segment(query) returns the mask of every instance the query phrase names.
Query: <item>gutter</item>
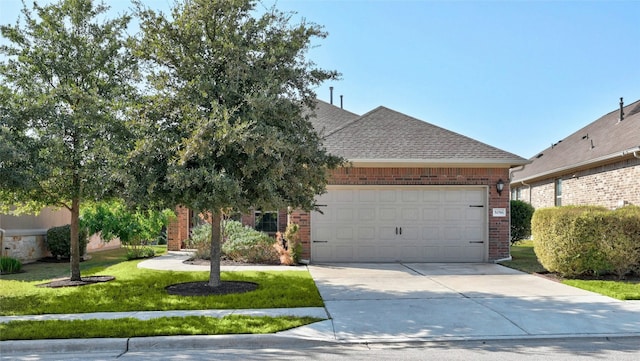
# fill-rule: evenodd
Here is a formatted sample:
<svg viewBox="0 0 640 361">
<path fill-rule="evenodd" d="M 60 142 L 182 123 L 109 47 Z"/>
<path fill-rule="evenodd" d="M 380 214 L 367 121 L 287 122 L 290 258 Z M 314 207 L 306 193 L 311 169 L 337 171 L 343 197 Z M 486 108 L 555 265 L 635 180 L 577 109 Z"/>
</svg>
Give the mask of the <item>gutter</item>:
<svg viewBox="0 0 640 361">
<path fill-rule="evenodd" d="M 610 154 L 578 163 L 554 169 L 544 172 L 536 174 L 520 180 L 516 180 L 515 183 L 520 183 L 525 184 L 525 181 L 529 181 L 547 177 L 548 176 L 559 173 L 563 173 L 570 170 L 583 167 L 589 165 L 598 163 L 603 162 L 617 158 L 626 156 L 631 154 L 635 157 L 640 159 L 640 156 L 636 155 L 640 153 L 640 146 L 632 148 L 623 151 Z"/>
<path fill-rule="evenodd" d="M 349 163 L 356 167 L 444 167 L 449 167 L 453 166 L 470 168 L 479 167 L 487 167 L 510 168 L 514 166 L 519 166 L 531 163 L 529 160 L 519 159 L 472 158 L 453 158 L 431 159 L 372 159 L 363 158 L 359 159 L 348 159 Z"/>
</svg>

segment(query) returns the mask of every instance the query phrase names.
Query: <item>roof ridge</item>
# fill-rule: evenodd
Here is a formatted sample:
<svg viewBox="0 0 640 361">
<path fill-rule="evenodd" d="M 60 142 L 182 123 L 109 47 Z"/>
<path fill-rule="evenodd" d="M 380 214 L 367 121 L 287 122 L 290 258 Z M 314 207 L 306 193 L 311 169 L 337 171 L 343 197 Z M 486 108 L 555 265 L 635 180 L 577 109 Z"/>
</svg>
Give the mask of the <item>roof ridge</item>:
<svg viewBox="0 0 640 361">
<path fill-rule="evenodd" d="M 384 107 L 383 106 L 379 106 L 374 109 L 350 121 L 345 123 L 341 126 L 336 128 L 325 135 L 325 138 L 330 136 L 341 131 L 346 128 L 360 121 L 368 116 L 373 113 Z"/>
</svg>

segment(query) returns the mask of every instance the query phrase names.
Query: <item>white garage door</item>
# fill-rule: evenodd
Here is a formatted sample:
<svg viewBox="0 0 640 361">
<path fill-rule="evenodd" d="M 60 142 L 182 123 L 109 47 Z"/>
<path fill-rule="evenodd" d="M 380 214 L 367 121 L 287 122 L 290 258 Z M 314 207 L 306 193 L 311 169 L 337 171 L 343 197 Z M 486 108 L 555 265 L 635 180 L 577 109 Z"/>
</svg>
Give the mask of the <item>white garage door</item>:
<svg viewBox="0 0 640 361">
<path fill-rule="evenodd" d="M 486 187 L 403 187 L 391 186 L 365 187 L 333 186 L 317 200 L 323 214 L 313 211 L 311 218 L 312 261 L 318 262 L 486 262 L 488 229 L 487 220 Z"/>
</svg>

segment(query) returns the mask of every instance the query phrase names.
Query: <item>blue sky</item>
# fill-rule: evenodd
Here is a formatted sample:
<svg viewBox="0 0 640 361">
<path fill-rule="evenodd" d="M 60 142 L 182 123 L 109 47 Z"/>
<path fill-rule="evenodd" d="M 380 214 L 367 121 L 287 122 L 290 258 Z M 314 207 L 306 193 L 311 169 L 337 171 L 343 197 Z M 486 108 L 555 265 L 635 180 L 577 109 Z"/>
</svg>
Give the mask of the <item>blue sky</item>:
<svg viewBox="0 0 640 361">
<path fill-rule="evenodd" d="M 295 11 L 307 21 L 323 25 L 329 36 L 317 42 L 307 56 L 322 68 L 339 70 L 342 80 L 324 84 L 316 90 L 320 99 L 329 101 L 329 86 L 334 86 L 334 104 L 339 104 L 339 96 L 344 95 L 344 108 L 360 115 L 381 105 L 528 158 L 617 107 L 621 96 L 629 103 L 640 99 L 640 1 L 434 1 L 348 0 L 344 1 L 300 0 L 264 0 L 266 7 L 274 4 L 282 10 Z M 14 23 L 21 7 L 20 0 L 0 0 L 0 24 Z M 173 0 L 143 0 L 151 8 L 167 10 Z M 117 13 L 130 6 L 127 0 L 107 1 Z"/>
</svg>

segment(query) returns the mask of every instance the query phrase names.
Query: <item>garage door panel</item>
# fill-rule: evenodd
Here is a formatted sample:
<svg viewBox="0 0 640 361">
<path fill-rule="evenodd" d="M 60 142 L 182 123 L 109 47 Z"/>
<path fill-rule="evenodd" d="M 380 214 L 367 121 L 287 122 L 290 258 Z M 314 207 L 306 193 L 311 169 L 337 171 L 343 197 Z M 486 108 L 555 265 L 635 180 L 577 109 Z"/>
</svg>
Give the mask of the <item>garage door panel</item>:
<svg viewBox="0 0 640 361">
<path fill-rule="evenodd" d="M 418 241 L 422 239 L 421 237 L 422 235 L 420 231 L 420 227 L 416 226 L 402 226 L 401 229 L 400 239 L 406 241 Z"/>
<path fill-rule="evenodd" d="M 486 198 L 486 188 L 440 187 L 392 187 L 372 186 L 364 189 L 353 186 L 353 188 L 335 188 L 317 199 L 318 204 L 327 204 L 322 208 L 324 215 L 314 212 L 312 216 L 312 261 L 326 262 L 481 262 L 487 259 L 486 236 L 488 232 Z"/>
<path fill-rule="evenodd" d="M 398 217 L 397 215 L 398 213 L 396 208 L 394 207 L 384 207 L 379 209 L 379 220 L 382 222 L 393 222 L 395 223 Z"/>
<path fill-rule="evenodd" d="M 441 201 L 441 191 L 439 190 L 424 190 L 421 192 L 422 198 L 422 202 L 427 204 L 432 203 L 440 203 Z"/>
<path fill-rule="evenodd" d="M 354 239 L 354 232 L 353 227 L 349 226 L 344 226 L 342 227 L 338 227 L 336 230 L 336 240 L 340 241 L 342 240 L 349 241 Z"/>
<path fill-rule="evenodd" d="M 375 222 L 376 218 L 376 209 L 372 207 L 368 207 L 366 208 L 362 208 L 358 209 L 358 221 L 363 222 Z"/>
<path fill-rule="evenodd" d="M 360 240 L 373 241 L 376 239 L 376 235 L 375 228 L 371 227 L 358 227 L 357 235 L 357 239 Z"/>
<path fill-rule="evenodd" d="M 342 208 L 337 208 L 335 211 L 336 219 L 334 219 L 334 221 L 343 223 L 344 222 L 353 222 L 355 219 L 354 215 L 355 211 L 355 210 L 349 207 L 346 207 Z"/>
<path fill-rule="evenodd" d="M 416 207 L 405 207 L 400 209 L 401 219 L 403 223 L 407 222 L 412 223 L 420 219 L 420 209 Z"/>
<path fill-rule="evenodd" d="M 379 203 L 396 203 L 397 199 L 397 191 L 395 190 L 381 190 L 379 193 L 379 197 L 378 199 Z"/>
<path fill-rule="evenodd" d="M 406 204 L 407 203 L 419 203 L 421 200 L 421 196 L 420 198 L 421 192 L 418 190 L 404 190 L 400 192 L 402 202 Z"/>
</svg>

